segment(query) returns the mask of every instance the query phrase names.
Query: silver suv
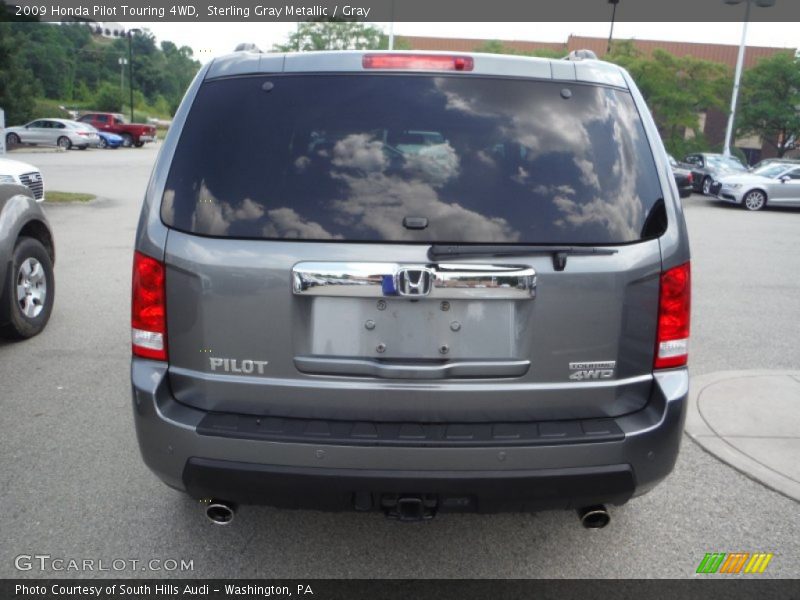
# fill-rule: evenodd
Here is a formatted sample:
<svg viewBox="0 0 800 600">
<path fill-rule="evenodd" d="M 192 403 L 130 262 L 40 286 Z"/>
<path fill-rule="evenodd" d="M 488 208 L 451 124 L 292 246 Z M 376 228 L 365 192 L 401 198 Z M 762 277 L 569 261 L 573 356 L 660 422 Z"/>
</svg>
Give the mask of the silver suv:
<svg viewBox="0 0 800 600">
<path fill-rule="evenodd" d="M 579 509 L 589 527 L 607 524 L 606 503 L 620 504 L 651 489 L 672 470 L 679 450 L 688 385 L 689 245 L 679 197 L 661 140 L 641 95 L 625 70 L 593 59 L 552 60 L 477 54 L 347 52 L 268 55 L 248 50 L 214 60 L 197 75 L 175 118 L 149 183 L 138 228 L 133 270 L 132 379 L 135 422 L 144 462 L 167 484 L 204 501 L 210 519 L 229 523 L 236 502 L 300 508 L 379 510 L 404 521 L 430 518 L 440 511 L 517 511 L 560 507 Z"/>
</svg>

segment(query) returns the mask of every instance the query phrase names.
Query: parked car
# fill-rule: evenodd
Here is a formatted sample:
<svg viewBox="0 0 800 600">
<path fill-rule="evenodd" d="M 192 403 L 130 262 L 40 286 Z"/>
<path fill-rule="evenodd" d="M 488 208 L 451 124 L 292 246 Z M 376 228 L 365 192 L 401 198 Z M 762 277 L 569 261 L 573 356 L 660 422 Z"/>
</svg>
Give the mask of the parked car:
<svg viewBox="0 0 800 600">
<path fill-rule="evenodd" d="M 741 172 L 746 172 L 747 168 L 740 160 L 735 157 L 726 157 L 721 154 L 701 153 L 687 155 L 684 159 L 684 162 L 690 165 L 692 173 L 694 190 L 707 195 L 711 194 L 711 186 L 714 181 L 726 175 Z"/>
<path fill-rule="evenodd" d="M 184 97 L 156 162 L 137 229 L 132 278 L 132 389 L 134 420 L 144 462 L 167 484 L 203 501 L 207 517 L 216 523 L 231 522 L 236 502 L 303 508 L 378 510 L 400 520 L 427 520 L 441 511 L 497 511 L 577 507 L 586 527 L 608 523 L 607 503 L 620 504 L 651 489 L 672 470 L 680 446 L 687 397 L 690 278 L 688 234 L 656 124 L 629 74 L 616 65 L 589 59 L 556 60 L 498 55 L 343 52 L 280 54 L 245 52 L 211 61 L 201 69 Z M 424 151 L 386 151 L 408 132 L 422 132 L 435 142 Z M 577 80 L 567 83 L 552 74 L 568 72 Z"/>
<path fill-rule="evenodd" d="M 38 119 L 25 125 L 6 128 L 6 146 L 14 146 L 21 143 L 35 145 L 52 145 L 67 150 L 74 147 L 83 150 L 98 142 L 97 136 L 84 128 L 76 121 L 64 119 Z"/>
<path fill-rule="evenodd" d="M 96 142 L 93 146 L 100 148 L 108 148 L 115 149 L 122 145 L 123 141 L 121 137 L 115 134 L 99 131 L 91 125 L 81 122 L 79 124 L 81 128 L 92 133 L 92 134 L 96 136 Z"/>
<path fill-rule="evenodd" d="M 120 136 L 116 134 L 108 132 L 100 131 L 99 130 L 98 134 L 100 138 L 100 147 L 108 149 L 114 149 L 118 148 L 124 144 L 124 139 Z"/>
<path fill-rule="evenodd" d="M 800 165 L 780 162 L 773 162 L 750 173 L 735 174 L 724 177 L 712 187 L 712 192 L 721 200 L 742 205 L 748 210 L 755 211 L 763 209 L 768 204 L 772 206 L 800 207 Z"/>
<path fill-rule="evenodd" d="M 774 163 L 795 164 L 800 165 L 800 160 L 793 159 L 779 158 L 768 158 L 760 161 L 753 166 L 748 169 L 751 171 L 761 170 L 761 168 Z"/>
<path fill-rule="evenodd" d="M 0 158 L 0 184 L 19 184 L 28 188 L 33 192 L 35 200 L 41 203 L 45 198 L 44 181 L 41 173 L 39 169 L 31 164 L 15 160 Z"/>
<path fill-rule="evenodd" d="M 96 128 L 97 130 L 116 134 L 122 138 L 124 147 L 129 147 L 133 146 L 140 147 L 148 142 L 152 142 L 156 140 L 156 128 L 150 124 L 127 123 L 123 115 L 115 113 L 91 112 L 83 115 L 78 119 L 80 122 L 89 124 Z"/>
<path fill-rule="evenodd" d="M 689 197 L 693 192 L 693 176 L 691 171 L 688 167 L 688 165 L 682 166 L 672 155 L 668 155 L 668 159 L 678 188 L 680 197 L 683 198 Z"/>
<path fill-rule="evenodd" d="M 42 207 L 30 189 L 22 185 L 12 184 L 0 184 L 0 335 L 14 339 L 29 338 L 41 332 L 49 321 L 55 296 L 55 283 L 53 267 L 55 260 L 55 249 L 52 232 Z"/>
</svg>

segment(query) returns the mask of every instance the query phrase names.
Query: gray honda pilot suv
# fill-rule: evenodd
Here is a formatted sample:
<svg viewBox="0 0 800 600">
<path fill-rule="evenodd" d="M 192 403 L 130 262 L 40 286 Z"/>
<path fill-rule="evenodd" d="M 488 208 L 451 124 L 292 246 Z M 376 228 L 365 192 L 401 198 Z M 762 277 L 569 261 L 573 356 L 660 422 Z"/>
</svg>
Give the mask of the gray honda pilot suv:
<svg viewBox="0 0 800 600">
<path fill-rule="evenodd" d="M 605 504 L 620 504 L 651 489 L 672 470 L 679 450 L 687 395 L 690 282 L 688 238 L 678 194 L 661 139 L 643 99 L 627 72 L 613 65 L 580 56 L 556 60 L 474 54 L 355 52 L 267 54 L 249 50 L 214 60 L 203 68 L 187 92 L 161 151 L 145 196 L 133 257 L 132 386 L 136 429 L 144 461 L 167 484 L 203 501 L 213 522 L 230 522 L 237 502 L 299 508 L 377 510 L 403 520 L 429 519 L 440 511 L 511 511 L 577 508 L 588 527 L 607 523 Z"/>
</svg>

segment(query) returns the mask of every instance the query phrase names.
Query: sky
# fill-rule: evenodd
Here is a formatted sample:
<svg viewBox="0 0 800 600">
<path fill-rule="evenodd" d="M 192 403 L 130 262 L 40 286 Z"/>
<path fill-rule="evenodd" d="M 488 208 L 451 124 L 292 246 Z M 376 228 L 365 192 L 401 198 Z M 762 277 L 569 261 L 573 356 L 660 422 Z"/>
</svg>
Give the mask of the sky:
<svg viewBox="0 0 800 600">
<path fill-rule="evenodd" d="M 197 59 L 204 63 L 214 57 L 231 52 L 239 43 L 250 42 L 267 51 L 276 43 L 283 43 L 297 23 L 175 23 L 141 22 L 124 24 L 129 27 L 149 28 L 159 41 L 170 40 L 180 46 L 186 45 L 192 48 Z M 395 35 L 565 42 L 570 34 L 583 36 L 608 37 L 609 23 L 596 22 L 540 23 L 405 23 L 394 23 Z M 739 45 L 742 33 L 742 22 L 709 23 L 705 22 L 649 23 L 616 22 L 613 37 L 728 44 Z M 747 45 L 800 48 L 800 29 L 797 23 L 780 23 L 757 22 L 748 24 Z M 375 23 L 387 32 L 390 26 L 386 23 Z"/>
</svg>

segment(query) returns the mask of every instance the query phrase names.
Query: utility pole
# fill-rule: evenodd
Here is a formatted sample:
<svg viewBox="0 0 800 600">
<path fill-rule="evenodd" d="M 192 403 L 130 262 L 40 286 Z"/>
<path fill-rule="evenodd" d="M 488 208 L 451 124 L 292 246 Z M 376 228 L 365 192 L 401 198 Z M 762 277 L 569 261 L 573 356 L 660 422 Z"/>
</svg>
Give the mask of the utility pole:
<svg viewBox="0 0 800 600">
<path fill-rule="evenodd" d="M 128 65 L 128 60 L 123 57 L 118 57 L 118 63 L 120 66 L 120 98 L 122 98 L 124 93 L 124 68 L 127 63 Z"/>
<path fill-rule="evenodd" d="M 127 30 L 128 46 L 129 83 L 130 101 L 130 122 L 134 123 L 134 102 L 133 79 L 132 45 L 132 35 L 141 31 L 140 29 L 134 29 Z"/>
</svg>

